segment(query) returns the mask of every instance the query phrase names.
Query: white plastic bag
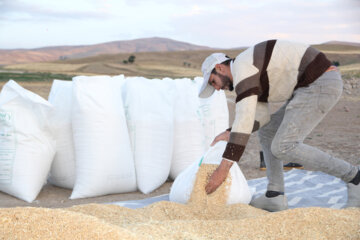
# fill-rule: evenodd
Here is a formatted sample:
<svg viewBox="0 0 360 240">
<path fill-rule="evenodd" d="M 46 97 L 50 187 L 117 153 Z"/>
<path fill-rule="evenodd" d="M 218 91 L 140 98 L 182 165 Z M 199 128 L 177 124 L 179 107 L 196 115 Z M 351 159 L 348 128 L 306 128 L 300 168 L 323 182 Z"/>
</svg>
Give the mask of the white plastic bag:
<svg viewBox="0 0 360 240">
<path fill-rule="evenodd" d="M 173 141 L 173 115 L 174 87 L 172 80 L 158 80 L 154 79 L 150 80 L 140 77 L 128 77 L 123 87 L 123 96 L 130 138 L 135 161 L 138 189 L 142 192 L 146 194 L 151 192 L 162 185 L 168 179 L 172 155 Z"/>
<path fill-rule="evenodd" d="M 121 94 L 121 86 L 122 82 L 118 79 L 114 79 L 108 76 L 102 76 L 90 77 L 81 76 L 73 78 L 73 95 L 72 124 L 74 139 L 76 162 L 76 179 L 74 189 L 70 198 L 72 199 L 98 196 L 108 194 L 130 192 L 136 190 L 136 178 L 134 164 L 122 101 Z"/>
<path fill-rule="evenodd" d="M 215 146 L 209 148 L 201 160 L 194 163 L 181 173 L 175 180 L 171 188 L 169 196 L 170 201 L 186 204 L 190 198 L 196 178 L 196 175 L 198 171 L 200 164 L 219 164 L 222 160 L 222 155 L 225 149 L 227 142 L 223 141 L 219 141 Z M 243 174 L 238 165 L 239 164 L 234 163 L 229 172 L 231 176 L 231 183 L 230 188 L 227 199 L 227 204 L 232 204 L 241 203 L 248 204 L 251 200 L 252 194 L 245 178 Z"/>
<path fill-rule="evenodd" d="M 198 93 L 196 82 L 189 79 L 174 79 L 174 85 L 176 92 L 176 100 L 174 104 L 174 141 L 172 163 L 171 161 L 170 177 L 174 179 L 184 170 L 201 156 L 205 149 L 204 141 L 205 139 L 202 123 Z"/>
<path fill-rule="evenodd" d="M 51 123 L 49 121 L 54 108 L 46 100 L 35 94 L 21 87 L 15 81 L 11 80 L 4 85 L 0 97 L 0 190 L 28 202 L 32 202 L 36 198 L 45 182 L 55 153 L 55 140 L 53 135 Z"/>
<path fill-rule="evenodd" d="M 52 86 L 49 96 L 49 101 L 54 107 L 54 114 L 52 119 L 54 127 L 54 131 L 56 140 L 56 153 L 52 163 L 48 181 L 52 184 L 60 187 L 72 189 L 75 182 L 75 156 L 73 138 L 71 120 L 72 94 L 72 81 L 54 80 Z"/>
</svg>

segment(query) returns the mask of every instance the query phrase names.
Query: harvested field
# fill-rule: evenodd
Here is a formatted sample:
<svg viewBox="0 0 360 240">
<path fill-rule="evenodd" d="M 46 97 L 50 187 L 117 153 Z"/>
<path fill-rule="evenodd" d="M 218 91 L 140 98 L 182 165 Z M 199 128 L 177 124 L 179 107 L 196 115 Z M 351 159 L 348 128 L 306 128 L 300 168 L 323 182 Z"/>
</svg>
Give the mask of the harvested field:
<svg viewBox="0 0 360 240">
<path fill-rule="evenodd" d="M 6 67 L 7 70 L 30 69 L 34 72 L 42 72 L 63 73 L 71 73 L 71 74 L 79 72 L 86 64 L 68 64 L 56 63 L 45 62 L 41 63 L 28 63 L 20 64 L 9 66 Z"/>
</svg>

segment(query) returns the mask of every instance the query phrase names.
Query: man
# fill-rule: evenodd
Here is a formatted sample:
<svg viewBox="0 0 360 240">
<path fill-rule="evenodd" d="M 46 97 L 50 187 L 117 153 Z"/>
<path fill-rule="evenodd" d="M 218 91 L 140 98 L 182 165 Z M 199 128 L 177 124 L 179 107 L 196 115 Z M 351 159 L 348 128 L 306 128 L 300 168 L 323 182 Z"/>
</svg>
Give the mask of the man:
<svg viewBox="0 0 360 240">
<path fill-rule="evenodd" d="M 251 133 L 259 129 L 259 136 L 267 168 L 267 176 L 269 181 L 266 194 L 254 200 L 249 204 L 270 211 L 278 211 L 288 209 L 287 201 L 284 191 L 283 166 L 283 159 L 287 159 L 312 168 L 340 178 L 347 183 L 348 191 L 348 198 L 347 207 L 360 207 L 360 168 L 303 143 L 306 137 L 333 107 L 341 96 L 343 84 L 340 74 L 323 53 L 307 45 L 277 40 L 270 40 L 258 44 L 246 50 L 233 60 L 221 53 L 215 53 L 206 58 L 202 65 L 202 71 L 204 75 L 204 82 L 198 96 L 205 98 L 211 96 L 215 90 L 235 90 L 236 96 L 235 120 L 231 128 L 217 136 L 213 143 L 222 140 L 228 141 L 221 163 L 211 176 L 205 190 L 209 195 L 224 181 L 233 163 L 240 160 Z M 287 101 L 279 110 L 270 116 L 267 103 Z"/>
</svg>

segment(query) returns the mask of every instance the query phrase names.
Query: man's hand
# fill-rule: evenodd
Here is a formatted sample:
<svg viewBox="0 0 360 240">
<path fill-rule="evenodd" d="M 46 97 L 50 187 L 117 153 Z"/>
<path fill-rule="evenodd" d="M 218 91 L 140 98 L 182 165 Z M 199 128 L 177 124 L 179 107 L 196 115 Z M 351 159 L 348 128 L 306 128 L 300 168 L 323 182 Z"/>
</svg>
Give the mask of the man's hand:
<svg viewBox="0 0 360 240">
<path fill-rule="evenodd" d="M 207 194 L 210 194 L 216 190 L 223 182 L 226 178 L 233 163 L 233 162 L 228 161 L 223 159 L 221 163 L 218 167 L 213 173 L 210 178 L 208 183 L 205 188 Z"/>
<path fill-rule="evenodd" d="M 228 143 L 230 136 L 230 131 L 225 131 L 216 136 L 210 146 L 214 146 L 218 141 L 227 141 Z"/>
</svg>

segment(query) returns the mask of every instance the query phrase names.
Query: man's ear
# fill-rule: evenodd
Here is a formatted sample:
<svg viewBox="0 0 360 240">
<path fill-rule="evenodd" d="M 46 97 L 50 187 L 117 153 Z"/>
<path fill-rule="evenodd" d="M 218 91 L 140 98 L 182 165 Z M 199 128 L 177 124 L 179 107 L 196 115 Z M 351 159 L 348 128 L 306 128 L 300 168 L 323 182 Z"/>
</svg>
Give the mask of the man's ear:
<svg viewBox="0 0 360 240">
<path fill-rule="evenodd" d="M 216 71 L 222 73 L 223 69 L 223 65 L 221 64 L 216 64 L 215 67 Z"/>
</svg>

